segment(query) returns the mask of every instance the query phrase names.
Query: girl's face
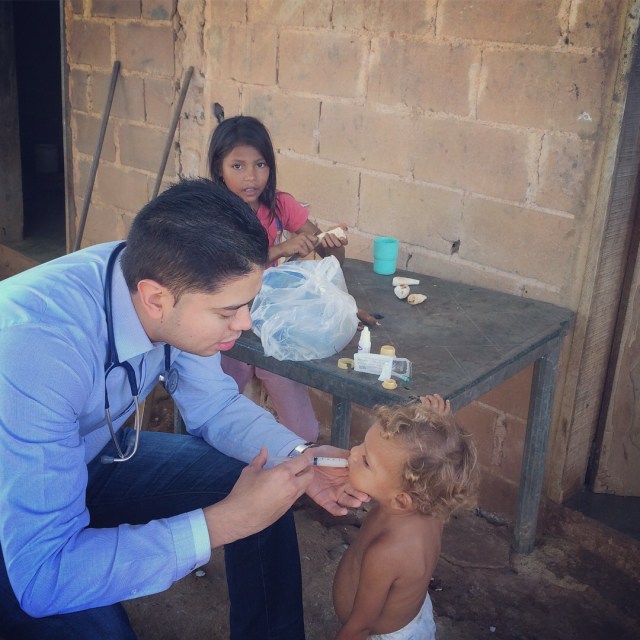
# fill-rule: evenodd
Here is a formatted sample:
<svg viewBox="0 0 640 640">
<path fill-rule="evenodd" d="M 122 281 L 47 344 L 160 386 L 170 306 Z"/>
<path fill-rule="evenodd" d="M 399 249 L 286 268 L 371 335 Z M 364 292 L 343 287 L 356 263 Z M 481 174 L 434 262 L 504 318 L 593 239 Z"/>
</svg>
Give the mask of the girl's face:
<svg viewBox="0 0 640 640">
<path fill-rule="evenodd" d="M 379 502 L 384 502 L 392 498 L 402 490 L 402 469 L 407 457 L 406 449 L 392 439 L 383 438 L 381 428 L 377 422 L 368 430 L 363 443 L 352 448 L 349 458 L 349 480 L 353 487 L 368 494 Z"/>
<path fill-rule="evenodd" d="M 244 145 L 240 145 L 235 147 L 223 158 L 221 170 L 221 176 L 225 184 L 230 191 L 237 195 L 256 212 L 259 206 L 259 197 L 266 187 L 270 173 L 270 169 L 265 160 L 256 148 Z"/>
</svg>

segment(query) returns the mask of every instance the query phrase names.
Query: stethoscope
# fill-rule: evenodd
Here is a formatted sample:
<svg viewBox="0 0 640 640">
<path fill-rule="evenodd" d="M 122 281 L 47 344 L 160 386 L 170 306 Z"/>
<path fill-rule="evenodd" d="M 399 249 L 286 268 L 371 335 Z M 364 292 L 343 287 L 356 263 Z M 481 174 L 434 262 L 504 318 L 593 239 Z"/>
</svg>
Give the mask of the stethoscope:
<svg viewBox="0 0 640 640">
<path fill-rule="evenodd" d="M 126 242 L 122 242 L 112 251 L 107 264 L 105 277 L 104 302 L 107 331 L 107 361 L 105 365 L 105 416 L 108 427 L 117 452 L 117 457 L 105 455 L 101 456 L 101 462 L 105 464 L 117 462 L 125 462 L 131 460 L 137 451 L 142 424 L 142 415 L 138 398 L 140 391 L 132 365 L 128 361 L 120 362 L 115 342 L 113 323 L 112 296 L 111 290 L 112 286 L 113 271 L 117 257 L 126 246 Z M 107 387 L 107 379 L 109 374 L 117 368 L 123 368 L 127 376 L 135 408 L 134 428 L 135 434 L 133 443 L 129 443 L 125 452 L 121 448 L 116 437 L 111 415 Z M 176 369 L 171 369 L 170 354 L 171 348 L 169 344 L 164 344 L 164 372 L 159 378 L 170 395 L 177 389 L 179 375 Z"/>
</svg>

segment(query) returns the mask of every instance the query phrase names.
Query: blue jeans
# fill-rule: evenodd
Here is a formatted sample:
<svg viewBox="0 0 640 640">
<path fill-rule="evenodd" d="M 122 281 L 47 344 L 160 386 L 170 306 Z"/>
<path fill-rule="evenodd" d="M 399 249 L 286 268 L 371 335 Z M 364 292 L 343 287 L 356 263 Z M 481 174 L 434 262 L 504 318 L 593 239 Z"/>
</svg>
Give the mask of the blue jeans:
<svg viewBox="0 0 640 640">
<path fill-rule="evenodd" d="M 154 519 L 168 517 L 212 504 L 224 498 L 235 484 L 244 464 L 221 453 L 197 437 L 142 431 L 139 448 L 132 460 L 123 463 L 101 464 L 100 455 L 115 455 L 115 448 L 112 442 L 88 465 L 87 507 L 91 513 L 91 527 L 112 527 L 123 523 L 142 524 Z M 230 631 L 232 640 L 304 640 L 300 562 L 293 514 L 290 510 L 286 515 L 262 532 L 225 546 L 224 553 L 230 604 Z M 91 638 L 97 640 L 127 640 L 137 638 L 121 604 L 35 619 L 21 610 L 8 580 L 3 558 L 0 554 L 0 636 L 6 639 L 35 640 Z M 123 451 L 132 432 L 127 428 L 118 433 Z"/>
</svg>

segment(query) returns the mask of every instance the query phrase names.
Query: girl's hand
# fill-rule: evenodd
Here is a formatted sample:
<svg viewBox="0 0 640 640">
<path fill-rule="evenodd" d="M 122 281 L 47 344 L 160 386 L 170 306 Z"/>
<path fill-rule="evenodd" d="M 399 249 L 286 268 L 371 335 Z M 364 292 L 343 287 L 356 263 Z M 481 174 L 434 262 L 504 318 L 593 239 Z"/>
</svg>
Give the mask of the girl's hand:
<svg viewBox="0 0 640 640">
<path fill-rule="evenodd" d="M 342 265 L 345 260 L 345 251 L 344 247 L 348 244 L 348 239 L 346 232 L 348 228 L 345 223 L 342 223 L 327 232 L 319 233 L 316 250 L 322 258 L 332 255 L 336 257 Z"/>
<path fill-rule="evenodd" d="M 325 233 L 320 241 L 320 245 L 327 250 L 336 249 L 344 246 L 348 244 L 348 237 L 340 237 L 332 233 Z"/>
<path fill-rule="evenodd" d="M 317 243 L 317 239 L 315 235 L 308 233 L 300 233 L 275 246 L 279 249 L 280 257 L 289 257 L 296 254 L 303 258 L 313 252 Z"/>
</svg>

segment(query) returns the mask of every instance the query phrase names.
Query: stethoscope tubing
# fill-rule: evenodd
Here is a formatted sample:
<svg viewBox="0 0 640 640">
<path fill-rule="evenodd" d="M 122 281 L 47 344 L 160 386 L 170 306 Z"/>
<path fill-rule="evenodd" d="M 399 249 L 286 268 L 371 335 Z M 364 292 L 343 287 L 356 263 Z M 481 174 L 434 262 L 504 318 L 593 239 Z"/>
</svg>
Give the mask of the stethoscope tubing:
<svg viewBox="0 0 640 640">
<path fill-rule="evenodd" d="M 104 297 L 104 306 L 106 319 L 107 337 L 107 361 L 105 365 L 105 418 L 118 456 L 102 455 L 101 462 L 105 464 L 124 462 L 131 460 L 137 451 L 142 427 L 142 415 L 139 402 L 139 395 L 140 389 L 137 382 L 133 366 L 127 361 L 120 361 L 115 342 L 113 321 L 112 292 L 113 269 L 118 256 L 126 246 L 126 242 L 121 242 L 112 252 L 108 260 L 105 274 Z M 126 451 L 122 451 L 116 435 L 112 420 L 106 383 L 108 375 L 116 368 L 123 368 L 126 373 L 135 407 L 134 430 L 135 434 L 134 441 L 128 445 Z M 170 392 L 176 389 L 178 379 L 178 374 L 176 370 L 170 369 L 170 344 L 164 344 L 165 373 L 160 378 Z"/>
<path fill-rule="evenodd" d="M 101 462 L 106 464 L 116 462 L 124 462 L 130 460 L 136 452 L 139 439 L 139 427 L 141 427 L 141 420 L 139 420 L 139 406 L 138 397 L 139 391 L 133 368 L 129 362 L 120 362 L 115 342 L 113 320 L 112 297 L 112 284 L 114 267 L 118 256 L 126 246 L 126 242 L 121 242 L 112 252 L 107 263 L 104 290 L 104 306 L 106 319 L 107 337 L 107 361 L 105 365 L 105 416 L 108 427 L 117 452 L 117 456 L 102 456 Z M 133 447 L 128 447 L 124 454 L 116 437 L 110 410 L 108 393 L 106 383 L 108 375 L 116 368 L 121 368 L 125 370 L 134 402 L 136 415 L 134 420 L 135 436 Z"/>
</svg>

